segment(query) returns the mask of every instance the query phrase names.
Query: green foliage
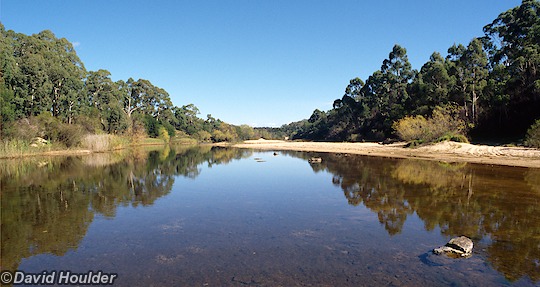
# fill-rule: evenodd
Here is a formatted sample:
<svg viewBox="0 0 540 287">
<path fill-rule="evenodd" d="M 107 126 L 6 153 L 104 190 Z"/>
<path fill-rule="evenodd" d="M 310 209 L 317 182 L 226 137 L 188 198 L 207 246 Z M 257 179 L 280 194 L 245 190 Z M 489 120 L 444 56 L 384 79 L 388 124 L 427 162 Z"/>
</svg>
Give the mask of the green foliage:
<svg viewBox="0 0 540 287">
<path fill-rule="evenodd" d="M 279 130 L 294 139 L 327 140 L 382 140 L 394 136 L 392 127 L 396 121 L 405 118 L 400 129 L 403 137 L 412 140 L 416 138 L 428 138 L 432 142 L 439 138 L 465 141 L 468 131 L 473 135 L 483 134 L 493 138 L 523 137 L 532 120 L 540 117 L 540 33 L 539 0 L 524 0 L 521 5 L 502 13 L 490 24 L 484 27 L 485 37 L 471 39 L 468 45 L 456 44 L 448 49 L 446 58 L 436 51 L 419 71 L 412 70 L 405 49 L 398 45 L 394 46 L 387 59 L 383 60 L 380 70 L 374 72 L 365 82 L 358 78 L 351 79 L 343 97 L 334 101 L 333 109 L 327 112 L 324 120 L 319 117 L 321 112 L 316 110 L 309 119 L 291 123 Z M 444 106 L 449 104 L 456 106 L 455 112 L 469 129 L 454 133 L 440 133 L 445 127 L 439 127 L 430 134 L 419 126 L 432 114 L 437 115 L 437 106 Z"/>
<path fill-rule="evenodd" d="M 246 140 L 255 139 L 255 132 L 253 128 L 247 125 L 242 125 L 240 126 L 236 126 L 236 132 L 240 140 Z"/>
<path fill-rule="evenodd" d="M 214 130 L 212 133 L 212 140 L 215 142 L 222 142 L 227 141 L 227 135 L 220 130 Z"/>
<path fill-rule="evenodd" d="M 167 132 L 170 137 L 174 137 L 176 133 L 176 131 L 173 125 L 166 121 L 162 122 L 161 121 L 161 125 L 165 128 Z"/>
<path fill-rule="evenodd" d="M 180 107 L 174 106 L 167 91 L 154 85 L 147 79 L 112 81 L 110 72 L 106 70 L 86 71 L 82 62 L 78 57 L 72 44 L 64 38 L 58 38 L 50 31 L 45 31 L 29 36 L 5 29 L 1 25 L 0 50 L 0 116 L 0 136 L 28 140 L 36 136 L 58 141 L 69 147 L 80 145 L 82 134 L 91 133 L 126 134 L 134 138 L 154 137 L 165 137 L 160 128 L 165 129 L 169 138 L 175 136 L 176 130 L 192 136 L 202 135 L 203 140 L 208 140 L 208 134 L 215 133 L 217 141 L 230 141 L 251 138 L 255 135 L 253 129 L 247 126 L 237 127 L 226 125 L 220 120 L 208 115 L 207 121 L 199 118 L 199 109 L 191 103 Z M 208 133 L 198 133 L 203 130 Z"/>
<path fill-rule="evenodd" d="M 526 146 L 537 148 L 540 148 L 540 119 L 539 119 L 528 129 L 526 138 L 525 143 Z"/>
<path fill-rule="evenodd" d="M 8 140 L 4 140 L 0 141 L 0 158 L 9 157 L 16 157 L 28 152 L 31 150 L 29 141 L 20 139 L 12 139 Z"/>
<path fill-rule="evenodd" d="M 168 133 L 166 128 L 162 126 L 160 126 L 159 129 L 159 138 L 161 139 L 165 142 L 169 142 L 170 141 L 170 137 Z"/>
<path fill-rule="evenodd" d="M 484 36 L 470 41 L 467 45 L 455 44 L 448 49 L 446 57 L 435 51 L 419 71 L 413 70 L 404 47 L 396 44 L 381 64 L 380 70 L 375 71 L 365 81 L 357 77 L 350 80 L 342 97 L 334 101 L 333 109 L 326 111 L 315 110 L 309 119 L 294 122 L 277 129 L 253 129 L 248 126 L 231 126 L 209 115 L 204 119 L 199 118 L 200 110 L 192 104 L 174 106 L 167 91 L 154 85 L 147 79 L 113 81 L 108 70 L 87 71 L 71 43 L 64 38 L 58 38 L 48 30 L 29 36 L 0 27 L 0 135 L 2 139 L 18 138 L 28 140 L 35 135 L 61 141 L 67 146 L 77 145 L 81 131 L 92 133 L 126 134 L 137 138 L 146 136 L 159 137 L 160 128 L 164 127 L 171 138 L 178 131 L 205 141 L 210 133 L 212 141 L 234 141 L 261 137 L 341 141 L 385 140 L 394 136 L 392 127 L 397 120 L 406 119 L 401 129 L 405 138 L 429 137 L 431 141 L 440 138 L 464 139 L 465 130 L 456 133 L 420 132 L 422 128 L 413 126 L 422 123 L 421 115 L 427 122 L 430 115 L 437 116 L 437 107 L 451 104 L 457 106 L 455 111 L 468 127 L 472 127 L 471 134 L 484 132 L 491 135 L 523 138 L 533 119 L 540 118 L 540 37 L 539 0 L 523 0 L 521 5 L 502 13 L 492 23 L 484 26 Z"/>
<path fill-rule="evenodd" d="M 74 122 L 82 127 L 86 133 L 99 133 L 103 132 L 101 123 L 100 122 L 99 118 L 84 115 L 80 115 L 76 117 Z"/>
<path fill-rule="evenodd" d="M 149 137 L 156 138 L 159 136 L 159 130 L 161 126 L 156 119 L 149 115 L 146 115 L 144 118 L 144 124 L 146 131 Z"/>
<path fill-rule="evenodd" d="M 201 130 L 197 132 L 195 138 L 202 142 L 207 142 L 211 140 L 212 138 L 212 134 L 204 130 Z"/>
</svg>

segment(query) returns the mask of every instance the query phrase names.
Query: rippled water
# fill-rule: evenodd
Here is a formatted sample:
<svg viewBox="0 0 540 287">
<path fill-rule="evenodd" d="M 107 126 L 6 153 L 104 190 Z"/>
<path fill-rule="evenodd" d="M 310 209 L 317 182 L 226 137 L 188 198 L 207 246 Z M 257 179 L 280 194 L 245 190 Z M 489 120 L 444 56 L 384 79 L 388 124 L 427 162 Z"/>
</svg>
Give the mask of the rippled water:
<svg viewBox="0 0 540 287">
<path fill-rule="evenodd" d="M 34 272 L 61 270 L 81 272 L 101 270 L 108 273 L 118 273 L 117 286 L 485 286 L 534 286 L 540 284 L 540 169 L 533 169 L 340 155 L 296 152 L 257 152 L 246 150 L 204 147 L 174 147 L 152 151 L 139 150 L 117 154 L 96 154 L 82 157 L 52 158 L 35 158 L 24 161 L 1 161 L 1 269 Z M 475 246 L 472 258 L 454 259 L 431 254 L 430 250 L 459 235 L 465 235 L 473 239 Z M 308 158 L 322 156 L 322 163 L 308 164 Z"/>
</svg>

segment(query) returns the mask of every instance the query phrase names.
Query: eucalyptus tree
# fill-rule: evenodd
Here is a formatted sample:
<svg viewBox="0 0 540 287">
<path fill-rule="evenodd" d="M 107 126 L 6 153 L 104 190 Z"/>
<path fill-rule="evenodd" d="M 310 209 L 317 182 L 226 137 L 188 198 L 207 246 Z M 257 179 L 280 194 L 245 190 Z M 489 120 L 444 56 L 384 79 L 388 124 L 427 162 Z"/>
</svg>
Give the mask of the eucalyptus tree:
<svg viewBox="0 0 540 287">
<path fill-rule="evenodd" d="M 410 97 L 410 103 L 409 105 L 411 114 L 416 114 L 427 115 L 438 105 L 442 105 L 448 102 L 449 89 L 452 87 L 452 79 L 449 74 L 446 60 L 438 52 L 434 52 L 430 57 L 429 61 L 423 65 L 419 72 L 415 77 L 409 89 Z"/>
<path fill-rule="evenodd" d="M 480 39 L 474 38 L 467 47 L 467 49 L 463 59 L 462 59 L 468 73 L 466 76 L 467 86 L 467 100 L 470 100 L 471 104 L 471 122 L 476 125 L 478 121 L 479 105 L 479 99 L 483 100 L 483 91 L 487 84 L 487 80 L 489 72 L 488 69 L 488 59 Z"/>
<path fill-rule="evenodd" d="M 52 106 L 51 109 L 53 116 L 61 118 L 69 123 L 72 123 L 73 116 L 77 111 L 73 110 L 79 107 L 83 97 L 83 80 L 86 74 L 86 71 L 82 62 L 77 55 L 72 44 L 66 38 L 57 39 L 51 31 L 46 30 L 39 33 L 36 37 L 42 43 L 37 47 L 37 52 L 42 55 L 46 69 L 47 78 L 52 88 L 51 95 Z"/>
<path fill-rule="evenodd" d="M 490 44 L 490 59 L 494 69 L 490 87 L 496 102 L 501 106 L 499 116 L 504 118 L 509 130 L 525 130 L 536 119 L 540 117 L 540 2 L 535 0 L 523 0 L 521 5 L 502 13 L 491 23 L 484 27 L 485 38 Z"/>
<path fill-rule="evenodd" d="M 462 107 L 466 118 L 468 119 L 469 123 L 476 124 L 478 120 L 479 99 L 483 97 L 483 92 L 486 86 L 489 73 L 488 66 L 488 59 L 482 43 L 478 38 L 474 38 L 467 47 L 460 44 L 451 46 L 448 51 L 449 55 L 447 56 L 450 74 L 454 83 L 451 93 L 451 99 Z"/>
<path fill-rule="evenodd" d="M 380 70 L 373 73 L 368 79 L 363 88 L 363 92 L 365 99 L 365 103 L 370 111 L 368 116 L 370 123 L 368 123 L 368 131 L 372 133 L 371 137 L 378 139 L 390 136 L 393 122 L 401 118 L 406 115 L 407 103 L 411 100 L 408 91 L 408 86 L 412 80 L 416 72 L 413 70 L 406 53 L 406 49 L 396 44 L 389 54 L 389 58 L 384 60 Z"/>
</svg>

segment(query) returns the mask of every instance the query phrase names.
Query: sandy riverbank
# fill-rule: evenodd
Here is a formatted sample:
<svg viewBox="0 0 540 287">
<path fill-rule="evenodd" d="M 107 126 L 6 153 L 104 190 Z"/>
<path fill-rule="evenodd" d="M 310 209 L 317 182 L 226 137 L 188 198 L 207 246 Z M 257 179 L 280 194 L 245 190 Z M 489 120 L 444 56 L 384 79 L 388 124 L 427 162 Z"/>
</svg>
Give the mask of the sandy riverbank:
<svg viewBox="0 0 540 287">
<path fill-rule="evenodd" d="M 540 168 L 540 150 L 520 147 L 508 147 L 479 145 L 451 142 L 443 142 L 432 145 L 424 146 L 417 148 L 405 148 L 403 143 L 384 145 L 376 143 L 348 143 L 316 142 L 296 142 L 273 140 L 264 140 L 252 140 L 242 143 L 234 145 L 234 147 L 267 150 L 287 150 L 321 152 L 344 153 L 397 158 L 415 158 L 440 161 L 453 162 L 465 162 L 485 164 L 514 166 Z"/>
</svg>

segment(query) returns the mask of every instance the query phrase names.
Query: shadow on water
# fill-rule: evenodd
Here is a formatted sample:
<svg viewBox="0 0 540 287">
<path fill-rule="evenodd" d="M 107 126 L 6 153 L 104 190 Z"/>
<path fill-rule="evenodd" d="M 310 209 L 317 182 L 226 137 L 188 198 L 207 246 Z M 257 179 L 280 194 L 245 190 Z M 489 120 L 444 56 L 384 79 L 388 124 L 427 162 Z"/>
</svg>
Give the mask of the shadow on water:
<svg viewBox="0 0 540 287">
<path fill-rule="evenodd" d="M 23 258 L 46 253 L 62 256 L 70 250 L 75 250 L 86 233 L 96 214 L 111 218 L 115 216 L 117 207 L 129 205 L 135 207 L 152 205 L 157 199 L 167 195 L 171 190 L 176 175 L 195 179 L 200 173 L 200 165 L 205 163 L 209 166 L 226 163 L 234 159 L 239 159 L 250 154 L 246 151 L 209 147 L 168 147 L 157 150 L 151 150 L 143 148 L 115 153 L 100 153 L 76 157 L 33 158 L 28 160 L 4 160 L 0 166 L 1 224 L 1 270 L 16 270 Z"/>
<path fill-rule="evenodd" d="M 438 228 L 443 235 L 450 237 L 465 235 L 472 238 L 485 253 L 488 262 L 511 282 L 527 276 L 534 282 L 540 282 L 540 169 L 532 169 L 457 163 L 451 163 L 405 159 L 391 159 L 338 154 L 282 152 L 306 160 L 312 156 L 323 157 L 322 163 L 311 165 L 314 172 L 327 171 L 333 175 L 332 183 L 341 188 L 349 204 L 355 206 L 362 205 L 378 215 L 378 219 L 390 236 L 400 234 L 408 217 L 415 213 L 424 223 L 425 230 L 430 231 Z M 434 266 L 438 264 L 430 261 L 426 253 L 418 258 L 427 265 Z"/>
</svg>

